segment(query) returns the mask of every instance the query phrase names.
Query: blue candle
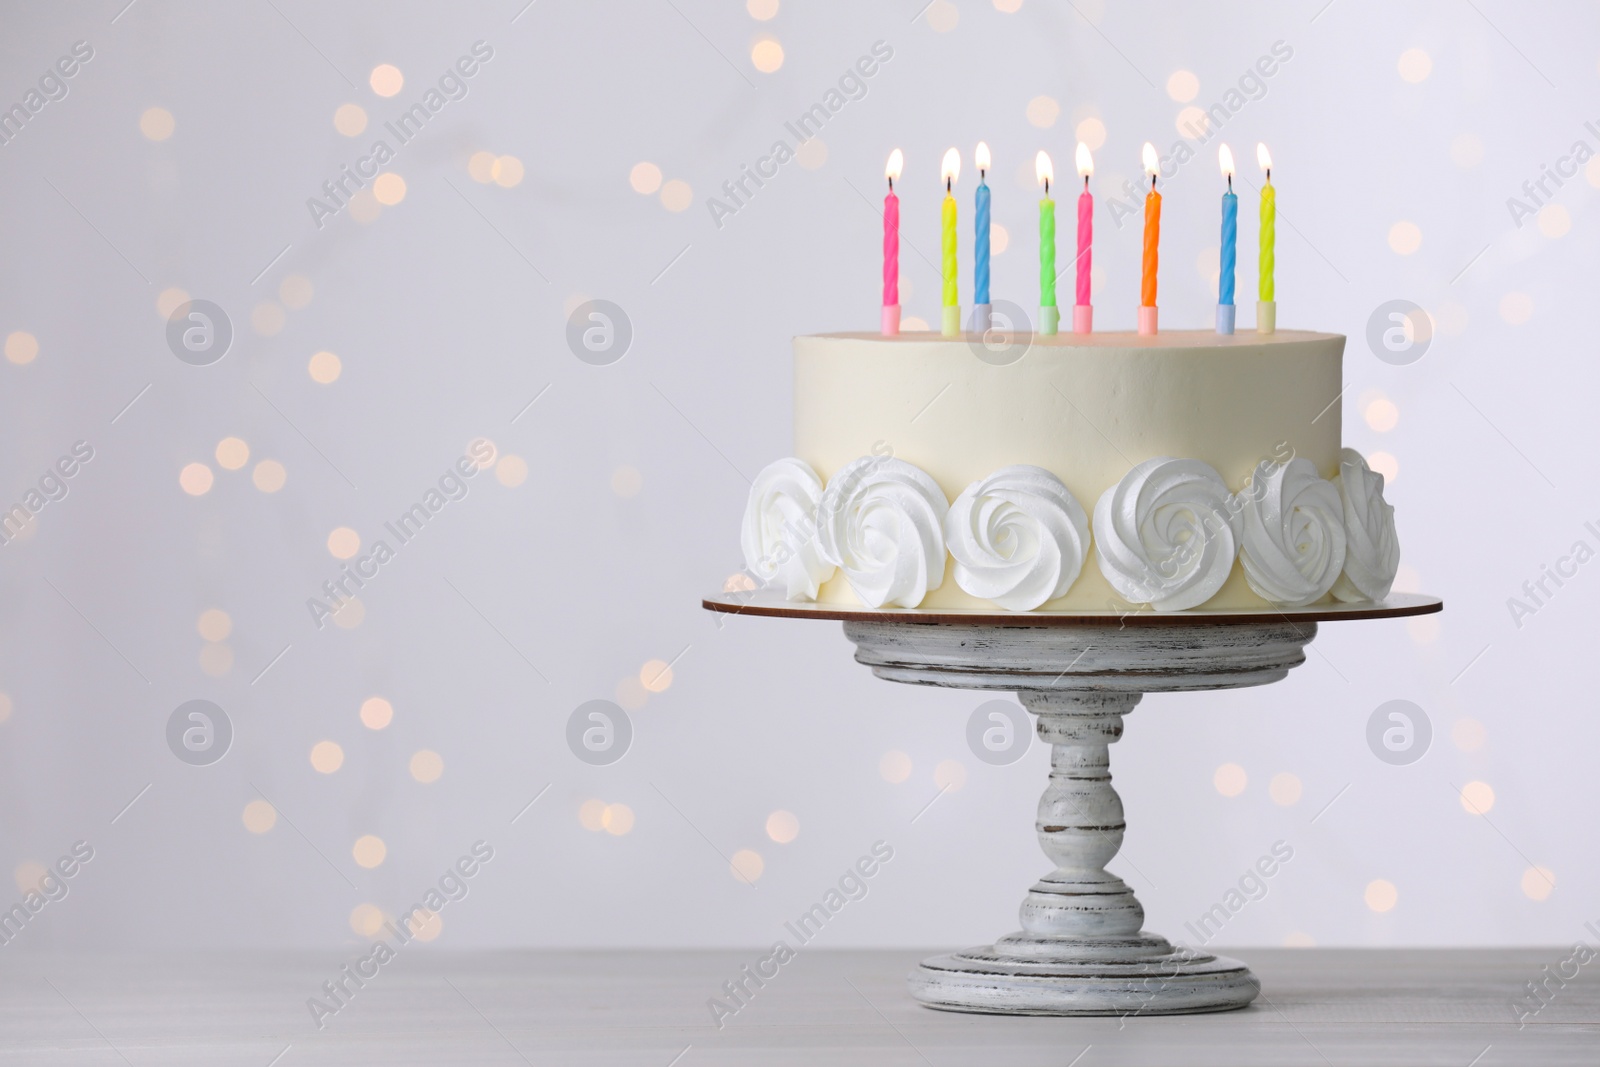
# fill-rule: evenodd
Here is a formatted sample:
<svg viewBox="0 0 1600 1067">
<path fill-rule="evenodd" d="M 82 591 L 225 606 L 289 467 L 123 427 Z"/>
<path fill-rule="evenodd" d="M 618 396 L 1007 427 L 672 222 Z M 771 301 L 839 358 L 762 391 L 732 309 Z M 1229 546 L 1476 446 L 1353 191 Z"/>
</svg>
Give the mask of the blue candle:
<svg viewBox="0 0 1600 1067">
<path fill-rule="evenodd" d="M 991 194 L 985 180 L 987 170 L 990 164 L 990 155 L 986 144 L 980 141 L 975 154 L 975 159 L 980 172 L 980 181 L 975 194 L 975 236 L 974 305 L 990 304 Z"/>
<path fill-rule="evenodd" d="M 1226 335 L 1234 333 L 1235 315 L 1235 293 L 1237 250 L 1237 217 L 1238 201 L 1232 187 L 1234 163 L 1231 151 L 1226 144 L 1219 147 L 1219 165 L 1228 185 L 1222 199 L 1222 210 L 1218 307 L 1217 312 L 1217 333 Z"/>
<path fill-rule="evenodd" d="M 1237 257 L 1237 195 L 1230 190 L 1222 196 L 1221 271 L 1219 282 L 1219 304 L 1233 305 L 1235 301 L 1236 261 Z"/>
</svg>

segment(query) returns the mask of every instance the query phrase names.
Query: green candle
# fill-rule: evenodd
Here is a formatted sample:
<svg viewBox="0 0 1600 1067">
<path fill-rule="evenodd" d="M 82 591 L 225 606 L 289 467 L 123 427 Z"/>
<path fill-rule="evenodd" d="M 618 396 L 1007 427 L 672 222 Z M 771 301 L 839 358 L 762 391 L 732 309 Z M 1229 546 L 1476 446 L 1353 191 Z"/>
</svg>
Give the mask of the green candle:
<svg viewBox="0 0 1600 1067">
<path fill-rule="evenodd" d="M 1049 194 L 1050 182 L 1053 176 L 1052 160 L 1041 150 L 1036 157 L 1036 174 L 1043 187 L 1043 196 L 1039 204 L 1040 305 L 1042 309 L 1056 307 L 1056 236 L 1055 205 Z"/>
</svg>

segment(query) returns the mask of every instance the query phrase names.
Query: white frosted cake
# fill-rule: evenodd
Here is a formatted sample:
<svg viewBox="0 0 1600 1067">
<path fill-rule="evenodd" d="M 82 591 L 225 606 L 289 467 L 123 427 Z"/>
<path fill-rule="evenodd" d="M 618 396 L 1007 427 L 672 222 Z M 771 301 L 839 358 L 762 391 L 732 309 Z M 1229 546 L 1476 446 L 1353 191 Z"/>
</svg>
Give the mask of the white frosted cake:
<svg viewBox="0 0 1600 1067">
<path fill-rule="evenodd" d="M 843 605 L 1020 611 L 1233 608 L 1383 599 L 1399 564 L 1392 509 L 1382 500 L 1383 479 L 1340 441 L 1343 336 L 1285 330 L 1270 335 L 1199 332 L 1070 334 L 1036 338 L 1021 356 L 991 354 L 979 341 L 930 335 L 829 334 L 795 339 L 795 455 L 764 468 L 752 488 L 741 537 L 750 577 L 792 599 Z"/>
</svg>

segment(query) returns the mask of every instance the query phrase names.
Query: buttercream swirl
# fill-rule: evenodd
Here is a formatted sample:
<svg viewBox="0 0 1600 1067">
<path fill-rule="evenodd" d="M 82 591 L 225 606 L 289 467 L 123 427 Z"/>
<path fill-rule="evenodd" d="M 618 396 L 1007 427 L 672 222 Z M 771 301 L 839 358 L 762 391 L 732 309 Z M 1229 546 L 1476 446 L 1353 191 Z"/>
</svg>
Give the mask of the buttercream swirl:
<svg viewBox="0 0 1600 1067">
<path fill-rule="evenodd" d="M 937 483 L 918 467 L 893 457 L 865 456 L 836 471 L 823 494 L 818 511 L 820 557 L 841 569 L 858 598 L 869 607 L 894 606 L 914 608 L 943 581 L 946 553 L 942 529 L 948 503 Z"/>
<path fill-rule="evenodd" d="M 1242 536 L 1241 561 L 1249 587 L 1268 602 L 1285 606 L 1301 606 L 1325 596 L 1345 566 L 1346 541 L 1339 489 L 1319 475 L 1313 462 L 1300 456 L 1285 463 L 1261 462 L 1253 473 L 1251 482 L 1235 499 Z"/>
<path fill-rule="evenodd" d="M 1119 595 L 1133 603 L 1147 603 L 1160 612 L 1193 608 L 1212 598 L 1226 580 L 1238 550 L 1227 485 L 1211 466 L 1195 459 L 1154 458 L 1136 465 L 1118 484 L 1105 491 L 1096 504 L 1093 527 L 1100 570 Z"/>
<path fill-rule="evenodd" d="M 955 564 L 953 576 L 961 590 L 1011 611 L 1030 611 L 1051 600 L 1064 595 L 1080 574 L 1090 542 L 1089 520 L 1082 507 L 1060 479 L 1046 469 L 1030 465 L 1011 465 L 969 485 L 951 505 L 944 522 L 945 537 Z"/>
<path fill-rule="evenodd" d="M 1389 594 L 1398 569 L 1400 554 L 1392 506 L 1385 501 L 1383 494 L 1385 480 L 1382 474 L 1372 471 L 1362 455 L 1354 449 L 1344 448 L 1340 454 L 1340 470 L 1333 480 L 1342 502 L 1346 550 L 1343 572 L 1330 590 L 1337 599 L 1348 602 L 1383 599 Z"/>
<path fill-rule="evenodd" d="M 781 580 L 787 600 L 815 600 L 821 583 L 834 575 L 835 567 L 820 557 L 816 515 L 824 484 L 808 463 L 796 458 L 784 458 L 769 464 L 757 475 L 751 487 L 741 529 L 741 545 L 747 568 L 765 582 Z"/>
</svg>

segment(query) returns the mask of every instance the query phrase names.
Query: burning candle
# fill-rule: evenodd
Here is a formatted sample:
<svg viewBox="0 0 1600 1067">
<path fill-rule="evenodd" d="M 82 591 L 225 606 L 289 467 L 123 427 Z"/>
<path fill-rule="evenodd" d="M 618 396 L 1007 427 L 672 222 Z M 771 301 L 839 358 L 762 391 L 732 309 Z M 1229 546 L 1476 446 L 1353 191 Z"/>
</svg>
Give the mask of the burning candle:
<svg viewBox="0 0 1600 1067">
<path fill-rule="evenodd" d="M 1056 228 L 1055 205 L 1050 196 L 1050 184 L 1053 177 L 1053 165 L 1047 153 L 1039 150 L 1036 157 L 1036 177 L 1043 189 L 1039 207 L 1040 308 L 1040 335 L 1053 336 L 1058 333 L 1059 315 L 1056 296 Z"/>
<path fill-rule="evenodd" d="M 941 269 L 943 280 L 941 333 L 944 337 L 960 336 L 960 310 L 958 300 L 957 221 L 957 208 L 953 193 L 953 185 L 959 174 L 960 162 L 958 150 L 952 148 L 947 151 L 942 160 L 941 175 L 946 185 L 946 196 L 943 201 L 941 215 Z"/>
<path fill-rule="evenodd" d="M 1259 255 L 1259 282 L 1257 328 L 1259 333 L 1270 334 L 1275 332 L 1275 201 L 1275 190 L 1271 181 L 1271 158 L 1265 145 L 1258 143 L 1258 162 L 1265 174 L 1265 183 L 1261 193 L 1260 208 Z"/>
<path fill-rule="evenodd" d="M 899 200 L 894 191 L 894 183 L 901 175 L 903 168 L 903 152 L 897 148 L 890 153 L 886 167 L 888 191 L 884 201 L 883 220 L 883 263 L 881 332 L 886 336 L 898 335 L 900 320 L 899 283 Z"/>
<path fill-rule="evenodd" d="M 1091 294 L 1093 223 L 1093 198 L 1089 191 L 1089 180 L 1093 170 L 1092 155 L 1087 145 L 1079 141 L 1076 151 L 1076 167 L 1083 180 L 1084 188 L 1078 199 L 1076 274 L 1076 298 L 1074 312 L 1074 333 L 1085 334 L 1092 332 L 1093 314 Z"/>
<path fill-rule="evenodd" d="M 1159 168 L 1159 158 L 1153 145 L 1146 141 L 1142 151 L 1143 166 L 1150 177 L 1151 189 L 1145 200 L 1141 290 L 1141 303 L 1138 315 L 1138 333 L 1152 336 L 1158 329 L 1157 300 L 1158 250 L 1159 243 L 1161 198 L 1156 189 L 1156 181 Z"/>
<path fill-rule="evenodd" d="M 1237 197 L 1233 190 L 1234 160 L 1228 145 L 1222 144 L 1219 150 L 1219 165 L 1228 186 L 1222 198 L 1222 222 L 1221 227 L 1219 288 L 1216 330 L 1218 334 L 1233 335 L 1235 327 L 1235 292 L 1237 249 Z"/>
<path fill-rule="evenodd" d="M 980 182 L 975 192 L 975 224 L 974 321 L 973 332 L 984 333 L 989 328 L 991 229 L 991 194 L 986 182 L 986 172 L 991 166 L 990 150 L 985 142 L 979 142 L 975 151 L 975 165 L 979 170 Z"/>
</svg>

